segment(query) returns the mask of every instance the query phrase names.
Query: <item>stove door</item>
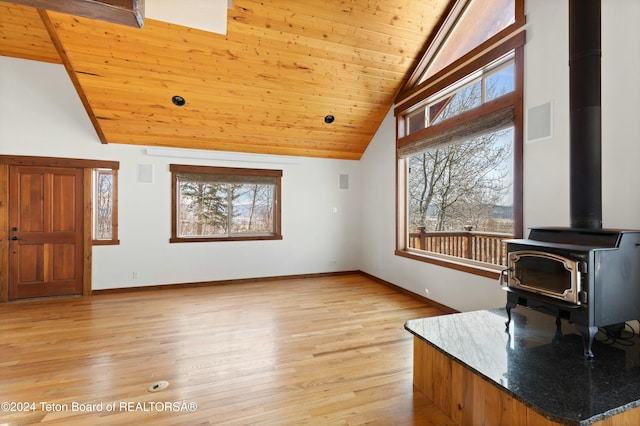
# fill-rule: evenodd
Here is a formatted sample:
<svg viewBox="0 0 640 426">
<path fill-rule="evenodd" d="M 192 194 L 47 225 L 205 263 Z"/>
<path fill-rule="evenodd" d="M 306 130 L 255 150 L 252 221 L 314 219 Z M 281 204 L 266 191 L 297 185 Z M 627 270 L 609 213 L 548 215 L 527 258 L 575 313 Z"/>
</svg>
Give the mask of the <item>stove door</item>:
<svg viewBox="0 0 640 426">
<path fill-rule="evenodd" d="M 552 253 L 534 250 L 512 251 L 508 256 L 508 286 L 540 294 L 565 301 L 576 305 L 580 305 L 581 280 L 580 261 L 572 259 Z"/>
</svg>

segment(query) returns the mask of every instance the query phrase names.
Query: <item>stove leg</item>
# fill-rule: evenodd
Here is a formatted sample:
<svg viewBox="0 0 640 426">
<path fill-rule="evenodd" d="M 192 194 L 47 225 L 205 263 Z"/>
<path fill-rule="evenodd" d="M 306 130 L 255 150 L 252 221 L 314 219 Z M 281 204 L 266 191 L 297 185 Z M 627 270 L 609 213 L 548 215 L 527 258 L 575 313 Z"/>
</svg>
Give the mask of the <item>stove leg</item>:
<svg viewBox="0 0 640 426">
<path fill-rule="evenodd" d="M 594 361 L 594 355 L 592 351 L 592 344 L 595 336 L 598 330 L 598 327 L 592 326 L 582 326 L 584 325 L 573 323 L 576 329 L 582 336 L 583 341 L 584 345 L 584 356 L 587 361 Z"/>
<path fill-rule="evenodd" d="M 556 332 L 554 337 L 551 342 L 556 344 L 560 342 L 562 338 L 562 333 L 561 320 L 560 316 L 557 316 L 555 321 L 556 327 Z"/>
</svg>

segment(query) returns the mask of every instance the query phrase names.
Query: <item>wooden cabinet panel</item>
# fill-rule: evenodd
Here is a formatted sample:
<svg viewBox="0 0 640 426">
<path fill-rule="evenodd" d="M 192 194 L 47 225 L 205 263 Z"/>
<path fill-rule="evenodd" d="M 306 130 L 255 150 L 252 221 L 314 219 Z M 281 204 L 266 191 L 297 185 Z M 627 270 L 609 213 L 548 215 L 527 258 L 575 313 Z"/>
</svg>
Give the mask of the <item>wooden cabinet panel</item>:
<svg viewBox="0 0 640 426">
<path fill-rule="evenodd" d="M 457 424 L 463 426 L 487 425 L 496 426 L 545 426 L 562 425 L 549 419 L 522 403 L 472 371 L 434 348 L 414 335 L 414 387 L 421 392 Z M 632 409 L 593 423 L 594 426 L 634 426 L 640 424 L 640 407 Z"/>
<path fill-rule="evenodd" d="M 547 419 L 512 397 L 467 368 L 434 348 L 414 335 L 414 386 L 459 425 L 524 426 L 546 426 L 560 424 Z"/>
</svg>

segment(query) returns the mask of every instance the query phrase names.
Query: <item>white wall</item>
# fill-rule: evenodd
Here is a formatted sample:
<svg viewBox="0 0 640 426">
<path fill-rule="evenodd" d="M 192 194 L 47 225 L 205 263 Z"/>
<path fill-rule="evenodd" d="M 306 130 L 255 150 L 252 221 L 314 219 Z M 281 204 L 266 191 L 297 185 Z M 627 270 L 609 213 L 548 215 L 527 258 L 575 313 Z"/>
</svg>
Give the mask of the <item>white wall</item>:
<svg viewBox="0 0 640 426">
<path fill-rule="evenodd" d="M 62 66 L 4 57 L 0 59 L 0 154 L 46 156 L 120 161 L 119 184 L 119 236 L 121 244 L 117 246 L 94 246 L 93 251 L 93 285 L 94 289 L 302 274 L 359 269 L 360 209 L 359 162 L 291 157 L 266 157 L 276 163 L 255 162 L 264 156 L 240 155 L 244 161 L 225 161 L 147 156 L 144 147 L 100 143 L 84 109 L 65 71 Z M 169 244 L 170 230 L 170 163 L 282 169 L 282 228 L 284 239 L 280 241 L 226 242 Z M 153 164 L 155 175 L 154 184 L 137 183 L 137 164 Z M 350 189 L 339 189 L 339 174 L 349 174 Z M 296 162 L 292 164 L 277 163 L 283 160 Z M 138 272 L 138 279 L 133 278 L 133 272 Z"/>
<path fill-rule="evenodd" d="M 603 139 L 603 227 L 640 229 L 640 38 L 640 27 L 637 22 L 640 17 L 640 2 L 633 0 L 603 0 L 602 82 Z"/>
<path fill-rule="evenodd" d="M 552 106 L 552 137 L 533 141 L 527 141 L 525 131 L 524 154 L 524 214 L 525 236 L 530 226 L 569 226 L 569 98 L 568 35 L 568 0 L 556 1 L 550 0 L 525 1 L 527 24 L 526 30 L 524 105 L 525 112 L 530 108 L 549 102 Z M 527 129 L 527 117 L 525 113 L 525 129 Z"/>
<path fill-rule="evenodd" d="M 534 226 L 569 226 L 569 135 L 568 2 L 560 0 L 526 0 L 527 42 L 525 48 L 525 110 L 549 102 L 553 104 L 552 137 L 524 143 L 524 215 L 525 229 Z M 640 2 L 633 0 L 604 0 L 602 33 L 603 113 L 603 227 L 640 229 L 640 166 L 640 121 L 637 117 L 640 112 L 640 31 L 636 21 L 640 15 Z M 495 281 L 399 257 L 394 255 L 395 239 L 395 165 L 394 160 L 395 120 L 391 112 L 385 119 L 361 161 L 362 201 L 362 248 L 361 269 L 404 288 L 462 311 L 505 305 L 506 297 Z"/>
<path fill-rule="evenodd" d="M 524 184 L 525 226 L 556 225 L 569 226 L 569 132 L 568 9 L 566 1 L 546 0 L 527 1 L 527 41 L 525 53 L 525 109 L 550 101 L 554 104 L 552 138 L 525 143 Z M 637 22 L 640 12 L 640 3 L 635 0 L 603 0 L 602 5 L 602 153 L 603 227 L 640 229 L 640 192 L 636 189 L 640 180 L 640 168 L 637 163 L 640 158 L 640 121 L 637 117 L 640 110 L 640 31 Z"/>
</svg>

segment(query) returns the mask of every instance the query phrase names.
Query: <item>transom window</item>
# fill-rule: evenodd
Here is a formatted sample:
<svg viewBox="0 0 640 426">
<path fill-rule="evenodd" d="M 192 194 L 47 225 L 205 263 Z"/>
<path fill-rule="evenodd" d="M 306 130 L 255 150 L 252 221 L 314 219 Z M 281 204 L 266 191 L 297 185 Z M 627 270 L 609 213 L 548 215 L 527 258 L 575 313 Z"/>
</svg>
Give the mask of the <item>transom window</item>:
<svg viewBox="0 0 640 426">
<path fill-rule="evenodd" d="M 406 115 L 408 135 L 425 128 L 439 123 L 473 109 L 506 94 L 512 93 L 515 89 L 513 52 L 478 71 L 473 73 L 434 95 L 412 112 Z"/>
<path fill-rule="evenodd" d="M 172 175 L 172 233 L 171 242 L 177 242 L 281 239 L 280 214 L 280 183 L 282 174 L 282 170 L 248 169 L 179 165 L 172 164 L 170 168 Z"/>
</svg>

